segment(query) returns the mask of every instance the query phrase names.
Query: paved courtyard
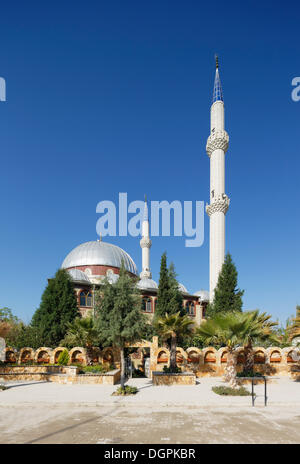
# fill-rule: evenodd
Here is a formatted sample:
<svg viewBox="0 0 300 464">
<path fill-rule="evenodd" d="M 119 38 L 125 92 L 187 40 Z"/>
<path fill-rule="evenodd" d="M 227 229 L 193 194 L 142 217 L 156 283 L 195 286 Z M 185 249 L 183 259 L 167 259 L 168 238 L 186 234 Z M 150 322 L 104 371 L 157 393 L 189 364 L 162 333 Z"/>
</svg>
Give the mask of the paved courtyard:
<svg viewBox="0 0 300 464">
<path fill-rule="evenodd" d="M 202 378 L 196 386 L 183 386 L 153 387 L 149 379 L 132 379 L 128 383 L 139 387 L 139 393 L 133 397 L 114 397 L 110 394 L 118 387 L 98 385 L 63 385 L 45 382 L 10 382 L 8 390 L 0 392 L 0 443 L 105 443 L 109 444 L 154 443 L 158 444 L 215 443 L 300 443 L 300 384 L 283 377 L 268 385 L 268 407 L 263 406 L 263 385 L 254 386 L 258 396 L 253 409 L 250 397 L 224 397 L 214 394 L 211 390 L 212 385 L 223 385 L 222 378 Z"/>
</svg>

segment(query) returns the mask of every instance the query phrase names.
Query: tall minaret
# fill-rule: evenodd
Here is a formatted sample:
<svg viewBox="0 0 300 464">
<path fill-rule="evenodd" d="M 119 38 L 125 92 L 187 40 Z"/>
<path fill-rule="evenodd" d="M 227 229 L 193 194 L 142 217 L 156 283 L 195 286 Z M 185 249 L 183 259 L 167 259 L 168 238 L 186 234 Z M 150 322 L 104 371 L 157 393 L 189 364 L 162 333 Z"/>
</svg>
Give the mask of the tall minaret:
<svg viewBox="0 0 300 464">
<path fill-rule="evenodd" d="M 140 245 L 142 249 L 142 271 L 140 274 L 140 279 L 145 278 L 152 279 L 152 275 L 150 271 L 150 250 L 152 243 L 150 238 L 149 229 L 148 207 L 147 202 L 146 196 L 145 195 L 144 209 L 144 213 L 142 227 L 142 237 L 140 241 Z"/>
<path fill-rule="evenodd" d="M 213 100 L 210 112 L 211 131 L 207 141 L 206 150 L 210 160 L 210 204 L 206 206 L 206 211 L 210 219 L 210 302 L 214 297 L 214 291 L 217 284 L 219 274 L 223 264 L 225 255 L 225 215 L 228 209 L 230 201 L 225 192 L 225 154 L 228 148 L 229 142 L 229 137 L 224 128 L 224 106 L 222 90 L 219 72 L 218 56 L 216 59 L 216 69 L 213 96 Z"/>
</svg>

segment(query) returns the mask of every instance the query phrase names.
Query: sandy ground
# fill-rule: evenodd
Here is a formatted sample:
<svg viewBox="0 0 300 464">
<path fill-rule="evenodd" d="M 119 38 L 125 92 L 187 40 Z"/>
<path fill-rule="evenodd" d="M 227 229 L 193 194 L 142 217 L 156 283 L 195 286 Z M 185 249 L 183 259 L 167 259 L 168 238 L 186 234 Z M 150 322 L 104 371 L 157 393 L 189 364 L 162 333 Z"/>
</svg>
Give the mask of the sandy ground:
<svg viewBox="0 0 300 464">
<path fill-rule="evenodd" d="M 217 378 L 202 379 L 196 386 L 153 387 L 148 379 L 131 379 L 128 384 L 139 386 L 139 393 L 133 397 L 112 397 L 111 394 L 117 386 L 77 385 L 62 385 L 44 382 L 13 382 L 8 390 L 0 392 L 0 443 L 88 443 L 111 444 L 151 443 L 167 445 L 171 444 L 202 443 L 300 443 L 300 384 L 285 378 L 280 379 L 268 386 L 268 407 L 263 407 L 263 387 L 258 385 L 254 388 L 258 395 L 255 407 L 252 407 L 251 397 L 222 397 L 213 393 L 210 387 L 222 384 L 222 380 Z"/>
</svg>

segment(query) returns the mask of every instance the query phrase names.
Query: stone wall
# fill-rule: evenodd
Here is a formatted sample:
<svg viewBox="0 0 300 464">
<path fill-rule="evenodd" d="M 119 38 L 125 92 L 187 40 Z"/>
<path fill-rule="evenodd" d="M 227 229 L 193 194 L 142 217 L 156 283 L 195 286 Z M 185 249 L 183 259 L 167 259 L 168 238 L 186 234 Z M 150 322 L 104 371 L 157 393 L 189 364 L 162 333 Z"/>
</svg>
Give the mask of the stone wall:
<svg viewBox="0 0 300 464">
<path fill-rule="evenodd" d="M 208 347 L 201 349 L 195 347 L 191 347 L 184 350 L 179 346 L 177 349 L 177 364 L 183 372 L 193 372 L 197 377 L 208 376 L 223 376 L 227 361 L 227 348 L 216 349 L 212 347 Z M 254 347 L 255 357 L 255 370 L 267 375 L 290 375 L 294 376 L 297 371 L 299 375 L 300 365 L 292 359 L 291 354 L 294 348 L 292 346 L 287 348 L 271 347 L 266 349 L 262 347 Z M 44 347 L 34 350 L 29 347 L 24 347 L 18 352 L 8 346 L 6 349 L 6 363 L 15 363 L 23 367 L 25 363 L 35 362 L 33 363 L 42 364 L 46 363 L 55 364 L 61 351 L 65 349 L 64 347 L 58 347 L 54 349 Z M 150 371 L 163 371 L 164 366 L 169 366 L 170 354 L 169 350 L 165 347 L 158 347 L 158 337 L 153 337 L 152 342 L 148 341 L 142 341 L 127 346 L 135 348 L 150 348 Z M 93 361 L 99 363 L 106 365 L 114 364 L 118 370 L 120 367 L 120 351 L 114 348 L 108 347 L 101 351 L 95 347 Z M 83 365 L 87 364 L 86 348 L 78 347 L 73 347 L 69 352 L 70 360 L 69 364 L 79 363 Z M 242 372 L 244 365 L 244 355 L 243 348 L 237 349 L 237 370 Z M 36 371 L 36 375 L 43 372 L 43 371 Z M 46 366 L 35 366 L 38 368 L 42 368 Z"/>
<path fill-rule="evenodd" d="M 216 349 L 212 347 L 208 347 L 201 349 L 195 347 L 191 347 L 186 350 L 178 347 L 176 359 L 178 367 L 184 372 L 193 372 L 197 377 L 210 376 L 221 376 L 224 374 L 227 362 L 227 348 Z M 300 364 L 292 360 L 291 353 L 295 347 L 282 348 L 276 347 L 271 347 L 266 349 L 262 347 L 254 347 L 255 359 L 254 370 L 260 372 L 265 375 L 290 375 L 295 377 L 295 372 L 300 372 Z M 152 371 L 163 371 L 164 366 L 169 366 L 170 356 L 169 350 L 165 347 L 157 347 L 153 353 L 153 361 L 151 365 Z M 242 372 L 245 360 L 243 348 L 237 349 L 237 371 Z"/>
<path fill-rule="evenodd" d="M 82 384 L 98 384 L 115 385 L 120 379 L 120 369 L 115 369 L 103 374 L 78 374 L 78 367 L 72 366 L 67 367 L 65 366 L 0 366 L 0 381 L 17 381 L 21 380 L 25 381 L 47 381 L 65 384 L 71 384 L 75 383 Z"/>
<path fill-rule="evenodd" d="M 173 374 L 167 373 L 169 374 L 165 374 L 162 372 L 157 372 L 153 371 L 152 373 L 152 377 L 153 385 L 157 386 L 166 385 L 195 385 L 196 383 L 196 378 L 195 374 L 191 373 Z"/>
<path fill-rule="evenodd" d="M 58 358 L 61 352 L 67 348 L 63 347 L 58 347 L 54 349 L 42 347 L 35 350 L 29 347 L 25 347 L 18 351 L 11 347 L 6 347 L 5 351 L 6 355 L 5 362 L 13 364 L 17 364 L 21 365 L 33 363 L 40 364 L 57 364 Z M 113 348 L 105 348 L 101 351 L 96 346 L 93 350 L 93 363 L 99 363 L 108 365 L 113 364 L 118 368 L 120 364 L 120 351 Z M 69 364 L 77 364 L 87 365 L 87 358 L 86 349 L 82 347 L 75 347 L 68 351 L 70 359 Z"/>
</svg>

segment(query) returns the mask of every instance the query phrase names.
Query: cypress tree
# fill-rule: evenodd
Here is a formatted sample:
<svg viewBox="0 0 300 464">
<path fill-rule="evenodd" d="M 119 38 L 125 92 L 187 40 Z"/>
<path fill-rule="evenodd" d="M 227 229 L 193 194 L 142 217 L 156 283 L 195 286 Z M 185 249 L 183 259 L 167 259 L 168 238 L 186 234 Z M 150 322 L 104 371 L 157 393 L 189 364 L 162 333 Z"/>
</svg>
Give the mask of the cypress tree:
<svg viewBox="0 0 300 464">
<path fill-rule="evenodd" d="M 154 323 L 158 317 L 165 317 L 165 314 L 175 314 L 179 312 L 181 316 L 186 315 L 183 306 L 183 297 L 180 291 L 178 282 L 176 277 L 177 277 L 173 263 L 170 264 L 169 269 L 167 266 L 167 257 L 165 251 L 161 258 L 161 262 L 159 283 L 157 296 L 157 300 L 154 319 Z"/>
<path fill-rule="evenodd" d="M 185 315 L 185 311 L 183 305 L 183 297 L 178 285 L 177 276 L 173 263 L 171 263 L 168 270 L 169 284 L 169 295 L 168 310 L 168 314 L 175 314 L 179 312 L 180 316 L 184 316 Z"/>
<path fill-rule="evenodd" d="M 108 279 L 104 279 L 100 289 L 96 291 L 95 298 L 95 327 L 99 335 L 99 338 L 102 346 L 109 346 L 109 341 L 111 332 L 110 325 L 111 315 L 114 308 L 114 304 L 116 296 L 116 290 L 115 285 L 110 283 Z"/>
<path fill-rule="evenodd" d="M 97 299 L 96 308 L 96 327 L 98 331 L 100 340 L 105 346 L 114 346 L 120 349 L 121 359 L 121 389 L 124 389 L 125 377 L 125 365 L 124 350 L 127 343 L 133 343 L 143 338 L 147 324 L 146 316 L 141 312 L 141 299 L 140 294 L 136 287 L 136 280 L 129 276 L 124 266 L 123 262 L 120 269 L 119 278 L 116 283 L 110 284 L 106 282 L 102 290 L 102 298 Z"/>
<path fill-rule="evenodd" d="M 225 312 L 230 312 L 235 311 L 242 312 L 242 298 L 244 291 L 240 290 L 237 286 L 237 279 L 238 275 L 236 267 L 232 260 L 231 254 L 227 253 L 226 257 L 221 270 L 215 290 L 214 299 L 212 303 L 208 305 L 207 311 L 206 313 L 207 317 L 211 317 L 218 313 Z"/>
<path fill-rule="evenodd" d="M 161 257 L 160 274 L 158 289 L 157 297 L 157 301 L 155 311 L 155 319 L 158 317 L 162 317 L 169 312 L 170 283 L 169 274 L 167 266 L 167 259 L 166 252 L 164 252 Z"/>
<path fill-rule="evenodd" d="M 67 324 L 73 321 L 79 314 L 77 306 L 77 302 L 74 290 L 73 284 L 67 272 L 60 268 L 56 273 L 54 278 L 49 280 L 48 284 L 42 296 L 40 307 L 36 311 L 32 317 L 31 326 L 39 330 L 45 346 L 53 347 L 58 346 L 65 335 L 67 328 Z"/>
</svg>

